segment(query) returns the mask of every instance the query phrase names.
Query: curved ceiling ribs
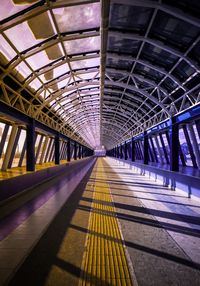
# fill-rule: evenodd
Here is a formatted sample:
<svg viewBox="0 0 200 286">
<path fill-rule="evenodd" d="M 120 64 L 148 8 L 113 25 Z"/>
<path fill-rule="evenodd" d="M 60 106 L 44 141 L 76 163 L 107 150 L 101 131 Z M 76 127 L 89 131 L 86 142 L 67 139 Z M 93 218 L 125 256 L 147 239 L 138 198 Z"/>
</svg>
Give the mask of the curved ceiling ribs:
<svg viewBox="0 0 200 286">
<path fill-rule="evenodd" d="M 102 117 L 109 118 L 111 124 L 117 121 L 116 117 L 118 113 L 127 114 L 128 118 L 119 126 L 118 131 L 120 137 L 117 144 L 141 132 L 146 128 L 151 126 L 195 104 L 199 101 L 199 97 L 200 69 L 198 57 L 197 47 L 200 47 L 200 20 L 190 8 L 190 13 L 183 12 L 181 5 L 185 6 L 187 2 L 183 0 L 172 4 L 178 7 L 172 7 L 171 1 L 164 1 L 110 0 L 110 14 L 108 27 L 107 56 L 105 64 L 106 77 L 104 83 L 104 91 Z M 108 134 L 107 129 L 108 121 L 102 127 L 103 138 L 107 149 L 112 148 L 116 143 L 116 138 L 112 138 L 112 133 Z M 196 6 L 193 10 L 200 9 L 199 1 L 194 1 Z"/>
<path fill-rule="evenodd" d="M 91 147 L 99 145 L 99 115 L 91 119 L 86 111 L 84 95 L 82 93 L 83 88 L 87 89 L 91 96 L 89 96 L 87 101 L 90 106 L 91 110 L 99 100 L 99 91 L 97 91 L 98 99 L 92 95 L 93 91 L 99 86 L 100 58 L 99 59 L 100 47 L 100 5 L 99 1 L 65 1 L 53 1 L 49 0 L 35 1 L 24 1 L 17 0 L 9 1 L 3 0 L 1 4 L 0 20 L 1 30 L 0 58 L 2 66 L 4 72 L 1 78 L 3 84 L 9 80 L 9 85 L 15 84 L 15 90 L 18 94 L 17 100 L 26 96 L 31 106 L 32 114 L 28 114 L 39 120 L 42 120 L 41 114 L 45 113 L 49 119 L 59 123 L 55 127 L 74 139 Z M 82 128 L 77 132 L 76 124 L 79 124 L 79 110 L 82 110 L 82 116 L 85 117 L 82 123 Z M 64 119 L 70 111 L 72 120 L 64 123 Z M 26 106 L 24 106 L 22 111 L 26 112 Z M 72 91 L 74 96 L 69 96 Z"/>
<path fill-rule="evenodd" d="M 12 106 L 82 143 L 94 148 L 102 144 L 108 149 L 153 125 L 199 102 L 200 98 L 200 25 L 200 1 L 194 0 L 190 6 L 187 0 L 174 1 L 170 0 L 107 0 L 75 0 L 62 1 L 56 0 L 2 0 L 0 14 L 0 99 Z"/>
</svg>

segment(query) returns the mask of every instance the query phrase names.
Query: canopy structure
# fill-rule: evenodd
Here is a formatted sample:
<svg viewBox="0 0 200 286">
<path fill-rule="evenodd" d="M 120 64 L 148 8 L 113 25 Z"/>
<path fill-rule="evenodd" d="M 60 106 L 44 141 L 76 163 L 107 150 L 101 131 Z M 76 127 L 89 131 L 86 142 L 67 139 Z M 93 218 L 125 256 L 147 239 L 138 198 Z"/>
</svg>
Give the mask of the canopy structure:
<svg viewBox="0 0 200 286">
<path fill-rule="evenodd" d="M 158 123 L 198 103 L 200 99 L 200 2 L 184 0 L 177 1 L 135 0 L 88 1 L 80 0 L 44 0 L 40 1 L 28 0 L 2 0 L 0 11 L 0 100 L 81 143 L 93 148 L 103 145 L 108 149 Z"/>
</svg>

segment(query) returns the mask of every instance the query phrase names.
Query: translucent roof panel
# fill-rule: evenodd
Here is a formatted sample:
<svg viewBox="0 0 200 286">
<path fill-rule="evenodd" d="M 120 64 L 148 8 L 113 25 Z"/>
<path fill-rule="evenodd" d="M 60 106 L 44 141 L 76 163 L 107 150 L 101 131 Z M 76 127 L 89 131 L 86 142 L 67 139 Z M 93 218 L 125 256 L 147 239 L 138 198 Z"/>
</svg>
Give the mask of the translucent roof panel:
<svg viewBox="0 0 200 286">
<path fill-rule="evenodd" d="M 16 53 L 8 43 L 2 35 L 0 35 L 0 53 L 9 61 L 16 56 Z"/>
<path fill-rule="evenodd" d="M 100 61 L 99 56 L 98 58 L 86 59 L 85 60 L 73 61 L 71 63 L 72 69 L 82 69 L 91 67 L 95 67 L 100 65 Z"/>
<path fill-rule="evenodd" d="M 44 82 L 48 82 L 48 81 L 53 79 L 56 78 L 60 77 L 60 76 L 69 72 L 69 67 L 67 63 L 63 64 L 53 69 L 51 69 L 45 73 L 41 75 L 40 76 L 41 80 Z"/>
<path fill-rule="evenodd" d="M 40 88 L 42 84 L 37 78 L 33 80 L 29 85 L 36 90 Z"/>
<path fill-rule="evenodd" d="M 110 28 L 114 27 L 120 29 L 132 30 L 137 32 L 141 34 L 144 33 L 145 30 L 149 22 L 149 20 L 153 12 L 153 9 L 149 8 L 148 10 L 146 7 L 139 7 L 131 5 L 117 4 L 113 4 L 112 7 L 112 12 L 110 16 Z"/>
<path fill-rule="evenodd" d="M 25 6 L 22 2 L 23 1 L 15 0 L 1 0 L 0 16 L 0 20 L 2 20 L 19 12 L 23 10 L 31 5 L 35 2 L 39 2 L 38 0 L 34 1 L 35 0 L 29 1 L 32 3 L 27 3 L 27 1 Z M 21 5 L 18 5 L 19 4 Z"/>
<path fill-rule="evenodd" d="M 161 66 L 165 68 L 168 70 L 175 64 L 178 59 L 178 57 L 160 48 L 150 44 L 146 43 L 145 43 L 142 51 L 141 58 L 147 60 L 153 64 Z"/>
<path fill-rule="evenodd" d="M 92 79 L 98 76 L 98 73 L 96 72 L 89 72 L 87 73 L 81 73 L 75 74 L 75 76 L 77 79 L 81 79 L 85 80 Z"/>
<path fill-rule="evenodd" d="M 125 38 L 124 39 L 122 34 L 121 36 L 110 36 L 108 39 L 108 50 L 111 51 L 118 52 L 122 52 L 128 54 L 132 54 L 130 55 L 136 56 L 140 46 L 141 42 L 136 40 Z"/>
<path fill-rule="evenodd" d="M 89 90 L 88 92 L 88 89 L 81 89 L 80 92 L 82 95 L 88 95 L 89 96 L 99 94 L 99 90 L 94 90 L 96 91 L 92 90 L 93 91 Z"/>
<path fill-rule="evenodd" d="M 199 33 L 199 28 L 191 24 L 170 15 L 164 12 L 160 11 L 158 11 L 154 22 L 151 31 L 150 35 L 160 40 L 164 40 L 169 45 L 175 46 L 176 47 L 184 51 L 184 50 L 190 46 L 193 40 L 193 39 L 197 37 Z"/>
<path fill-rule="evenodd" d="M 184 81 L 192 75 L 195 71 L 196 70 L 187 63 L 188 62 L 183 61 L 182 60 L 173 72 L 173 76 L 174 74 L 180 81 Z"/>
<path fill-rule="evenodd" d="M 68 85 L 71 81 L 70 78 L 68 78 L 63 80 L 59 82 L 58 83 L 58 87 L 59 89 L 64 87 Z"/>
<path fill-rule="evenodd" d="M 117 68 L 127 70 L 129 70 L 127 71 L 131 70 L 132 65 L 133 61 L 126 59 L 128 60 L 124 60 L 119 57 L 120 58 L 113 58 L 108 56 L 106 61 L 106 65 L 109 67 L 113 68 Z"/>
<path fill-rule="evenodd" d="M 53 70 L 54 77 L 59 77 L 59 76 L 68 72 L 69 72 L 69 67 L 67 63 L 66 63 L 62 65 L 61 65 Z"/>
<path fill-rule="evenodd" d="M 90 29 L 95 28 L 100 26 L 100 3 L 90 3 L 92 4 L 79 5 L 61 8 L 53 9 L 53 10 L 60 32 L 65 32 L 81 30 Z"/>
<path fill-rule="evenodd" d="M 24 78 L 27 78 L 31 73 L 31 71 L 27 65 L 23 62 L 20 63 L 20 64 L 15 67 L 18 72 L 22 75 L 23 75 Z"/>
<path fill-rule="evenodd" d="M 37 40 L 31 30 L 26 21 L 22 23 L 17 25 L 5 31 L 5 33 L 15 46 L 20 52 L 29 48 L 36 44 L 41 42 L 43 40 Z"/>
<path fill-rule="evenodd" d="M 26 60 L 34 70 L 40 69 L 42 67 L 49 64 L 50 62 L 51 64 L 51 60 L 48 57 L 45 51 L 42 51 L 38 53 L 33 55 L 33 56 L 28 57 Z"/>
<path fill-rule="evenodd" d="M 75 54 L 89 52 L 93 51 L 100 50 L 100 36 L 95 36 L 97 37 L 92 37 L 84 38 L 70 41 L 66 41 L 65 40 L 64 45 L 66 49 L 67 54 Z"/>
</svg>

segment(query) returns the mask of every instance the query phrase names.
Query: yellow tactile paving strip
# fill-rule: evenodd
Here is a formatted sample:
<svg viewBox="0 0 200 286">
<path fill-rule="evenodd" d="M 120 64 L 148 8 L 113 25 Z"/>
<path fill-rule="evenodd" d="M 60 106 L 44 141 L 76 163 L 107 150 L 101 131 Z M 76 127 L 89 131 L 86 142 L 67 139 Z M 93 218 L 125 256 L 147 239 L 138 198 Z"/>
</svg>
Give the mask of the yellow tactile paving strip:
<svg viewBox="0 0 200 286">
<path fill-rule="evenodd" d="M 8 169 L 5 171 L 0 171 L 0 180 L 3 180 L 11 178 L 22 175 L 29 173 L 31 173 L 30 171 L 26 171 L 26 166 L 22 166 L 24 167 L 16 167 L 9 169 Z M 35 167 L 35 171 L 38 171 L 43 169 L 52 167 L 57 166 L 53 163 L 55 162 L 48 162 L 46 163 L 40 164 L 36 164 Z M 69 162 L 66 160 L 62 160 L 61 159 L 60 164 L 65 164 Z M 73 161 L 72 159 L 71 161 Z"/>
<path fill-rule="evenodd" d="M 116 215 L 116 211 L 113 202 L 108 183 L 106 181 L 106 175 L 103 169 L 103 163 L 102 159 L 98 159 L 96 167 L 97 168 L 94 189 L 93 201 L 91 206 L 91 210 L 88 229 L 88 233 L 86 241 L 86 248 L 83 260 L 82 267 L 83 273 L 79 285 L 85 286 L 88 285 L 100 285 L 113 286 L 117 285 L 122 286 L 126 286 L 133 285 L 128 265 L 124 247 Z"/>
</svg>

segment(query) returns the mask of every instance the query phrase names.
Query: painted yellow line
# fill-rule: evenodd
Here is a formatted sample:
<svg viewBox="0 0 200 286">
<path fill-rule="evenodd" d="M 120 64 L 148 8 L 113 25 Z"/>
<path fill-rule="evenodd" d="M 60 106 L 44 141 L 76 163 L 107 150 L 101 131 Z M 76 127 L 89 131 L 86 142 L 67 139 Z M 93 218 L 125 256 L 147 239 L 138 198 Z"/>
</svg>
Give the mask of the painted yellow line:
<svg viewBox="0 0 200 286">
<path fill-rule="evenodd" d="M 112 201 L 112 198 L 107 180 L 106 173 L 104 172 L 102 159 L 98 159 L 95 170 L 96 172 L 93 199 L 89 221 L 88 232 L 86 242 L 86 248 L 82 264 L 82 270 L 83 274 L 79 282 L 79 286 L 94 285 L 124 285 L 129 286 L 133 285 L 130 273 L 123 243 L 117 219 L 116 215 L 116 211 Z"/>
</svg>

